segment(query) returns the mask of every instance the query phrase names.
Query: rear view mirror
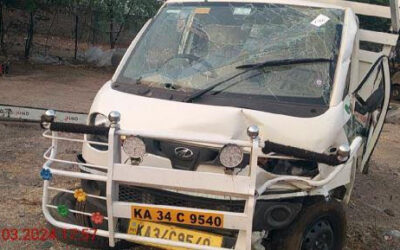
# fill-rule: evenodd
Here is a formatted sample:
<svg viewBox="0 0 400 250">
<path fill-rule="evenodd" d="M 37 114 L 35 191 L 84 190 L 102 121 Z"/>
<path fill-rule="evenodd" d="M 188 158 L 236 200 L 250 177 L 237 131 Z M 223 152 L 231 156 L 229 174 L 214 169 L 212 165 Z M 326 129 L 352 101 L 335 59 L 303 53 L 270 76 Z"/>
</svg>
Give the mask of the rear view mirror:
<svg viewBox="0 0 400 250">
<path fill-rule="evenodd" d="M 365 102 L 360 96 L 356 95 L 358 102 L 357 102 L 355 107 L 355 111 L 363 115 L 368 114 L 366 113 L 371 113 L 379 108 L 382 104 L 384 99 L 385 93 L 384 89 L 382 88 L 378 88 Z"/>
</svg>

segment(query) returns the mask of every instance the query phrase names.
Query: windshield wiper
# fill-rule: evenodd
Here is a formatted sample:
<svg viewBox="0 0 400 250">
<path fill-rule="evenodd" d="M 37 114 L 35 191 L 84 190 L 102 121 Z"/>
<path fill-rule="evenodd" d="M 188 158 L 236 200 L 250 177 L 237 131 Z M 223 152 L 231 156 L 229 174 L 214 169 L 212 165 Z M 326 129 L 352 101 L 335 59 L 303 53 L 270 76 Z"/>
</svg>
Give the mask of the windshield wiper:
<svg viewBox="0 0 400 250">
<path fill-rule="evenodd" d="M 253 64 L 246 64 L 235 67 L 238 69 L 252 69 L 250 70 L 266 67 L 278 66 L 282 66 L 298 64 L 314 63 L 319 62 L 332 62 L 332 59 L 324 58 L 302 58 L 298 59 L 289 59 L 277 60 L 267 61 L 259 63 Z"/>
<path fill-rule="evenodd" d="M 239 76 L 249 71 L 250 70 L 246 70 L 246 71 L 241 72 L 234 75 L 222 81 L 215 83 L 204 89 L 198 91 L 189 96 L 184 99 L 184 102 L 191 102 L 199 98 L 205 94 L 211 91 L 217 87 Z"/>
<path fill-rule="evenodd" d="M 288 65 L 301 64 L 321 62 L 332 62 L 332 59 L 322 58 L 304 58 L 302 59 L 288 59 L 278 60 L 266 61 L 261 63 L 253 64 L 247 64 L 241 65 L 236 67 L 236 69 L 243 69 L 245 70 L 232 76 L 224 80 L 211 85 L 204 89 L 200 90 L 196 92 L 184 99 L 184 102 L 191 102 L 201 97 L 219 86 L 248 72 L 254 70 L 270 66 L 284 66 Z"/>
</svg>

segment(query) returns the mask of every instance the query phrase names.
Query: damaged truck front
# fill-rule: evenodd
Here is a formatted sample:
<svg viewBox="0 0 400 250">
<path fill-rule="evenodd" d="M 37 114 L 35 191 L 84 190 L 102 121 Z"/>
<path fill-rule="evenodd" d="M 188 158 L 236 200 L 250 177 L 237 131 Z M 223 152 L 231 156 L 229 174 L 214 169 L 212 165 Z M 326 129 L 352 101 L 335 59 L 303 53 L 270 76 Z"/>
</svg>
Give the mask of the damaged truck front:
<svg viewBox="0 0 400 250">
<path fill-rule="evenodd" d="M 95 241 L 78 243 L 90 247 L 120 246 L 129 242 L 174 249 L 181 248 L 204 249 L 247 249 L 262 247 L 277 249 L 342 249 L 346 235 L 346 220 L 343 207 L 349 200 L 357 168 L 366 173 L 368 162 L 380 134 L 388 108 L 390 95 L 390 81 L 388 57 L 397 40 L 397 35 L 359 29 L 357 14 L 372 15 L 392 19 L 392 28 L 398 32 L 398 1 L 392 1 L 392 8 L 344 1 L 184 1 L 171 0 L 165 3 L 154 18 L 146 23 L 131 45 L 112 79 L 103 86 L 94 100 L 87 125 L 78 125 L 54 122 L 55 113 L 49 110 L 43 117 L 42 126 L 47 129 L 44 135 L 52 140 L 52 146 L 45 154 L 46 161 L 41 172 L 44 181 L 43 210 L 47 220 L 65 235 L 79 229 L 96 235 Z M 82 153 L 75 162 L 57 157 L 58 141 L 83 142 Z M 55 180 L 61 178 L 81 179 L 81 188 L 70 190 L 60 187 Z M 360 41 L 382 44 L 382 51 L 378 53 L 359 49 Z M 61 136 L 60 132 L 86 134 L 83 140 Z"/>
</svg>

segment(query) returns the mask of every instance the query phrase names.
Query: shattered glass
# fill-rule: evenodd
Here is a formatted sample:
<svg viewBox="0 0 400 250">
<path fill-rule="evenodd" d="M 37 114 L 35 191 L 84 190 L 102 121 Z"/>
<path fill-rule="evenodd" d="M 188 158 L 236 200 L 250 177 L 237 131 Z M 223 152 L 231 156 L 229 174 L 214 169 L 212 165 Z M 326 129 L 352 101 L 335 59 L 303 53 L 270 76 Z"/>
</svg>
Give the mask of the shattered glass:
<svg viewBox="0 0 400 250">
<path fill-rule="evenodd" d="M 343 10 L 278 4 L 206 3 L 172 3 L 163 8 L 140 40 L 125 66 L 119 80 L 123 82 L 146 84 L 151 87 L 164 88 L 167 82 L 174 90 L 191 93 L 208 87 L 213 83 L 224 80 L 241 71 L 237 66 L 247 64 L 286 59 L 319 58 L 333 59 L 331 63 L 321 62 L 287 65 L 270 66 L 249 72 L 216 88 L 215 93 L 233 93 L 253 95 L 270 96 L 279 101 L 284 97 L 292 97 L 299 102 L 309 102 L 318 100 L 323 104 L 328 104 L 341 40 L 344 14 Z"/>
</svg>

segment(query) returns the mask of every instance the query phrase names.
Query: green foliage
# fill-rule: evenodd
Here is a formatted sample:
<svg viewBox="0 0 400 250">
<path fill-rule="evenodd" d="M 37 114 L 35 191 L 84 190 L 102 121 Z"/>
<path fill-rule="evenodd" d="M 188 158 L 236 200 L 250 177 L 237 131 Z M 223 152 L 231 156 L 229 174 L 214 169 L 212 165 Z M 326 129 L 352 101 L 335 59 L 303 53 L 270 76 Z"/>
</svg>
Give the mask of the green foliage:
<svg viewBox="0 0 400 250">
<path fill-rule="evenodd" d="M 35 11 L 38 7 L 38 2 L 35 0 L 26 0 L 25 3 L 25 9 L 31 12 Z"/>
<path fill-rule="evenodd" d="M 99 30 L 109 30 L 109 25 L 111 21 L 116 26 L 125 25 L 128 18 L 130 24 L 134 23 L 134 27 L 140 27 L 150 18 L 154 16 L 160 6 L 160 2 L 156 0 L 28 0 L 31 1 L 40 1 L 41 6 L 51 6 L 60 8 L 67 8 L 70 12 L 74 13 L 78 10 L 85 10 L 89 9 L 96 13 L 97 25 Z"/>
<path fill-rule="evenodd" d="M 154 0 L 117 0 L 119 1 L 111 0 L 96 0 L 94 6 L 97 10 L 103 15 L 98 18 L 104 22 L 108 22 L 111 18 L 115 23 L 121 24 L 126 22 L 126 18 L 135 18 L 137 25 L 143 25 L 143 23 L 154 15 L 160 6 L 158 2 Z"/>
</svg>

